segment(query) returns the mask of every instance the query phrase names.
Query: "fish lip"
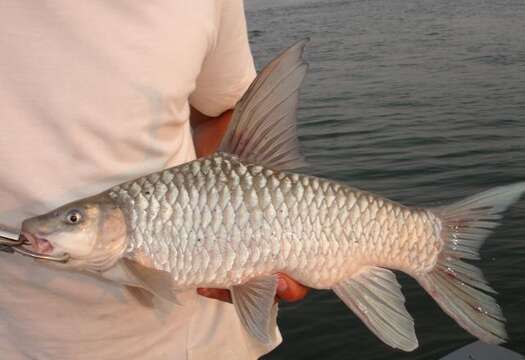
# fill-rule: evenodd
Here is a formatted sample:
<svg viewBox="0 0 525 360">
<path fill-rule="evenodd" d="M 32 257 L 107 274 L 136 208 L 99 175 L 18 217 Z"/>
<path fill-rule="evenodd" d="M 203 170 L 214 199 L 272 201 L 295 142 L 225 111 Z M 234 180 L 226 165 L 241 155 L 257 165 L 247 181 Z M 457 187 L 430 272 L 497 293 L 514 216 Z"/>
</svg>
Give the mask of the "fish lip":
<svg viewBox="0 0 525 360">
<path fill-rule="evenodd" d="M 49 255 L 53 252 L 54 248 L 50 241 L 44 238 L 29 232 L 23 232 L 19 235 L 21 239 L 25 239 L 23 243 L 23 247 L 28 247 L 37 253 Z"/>
</svg>

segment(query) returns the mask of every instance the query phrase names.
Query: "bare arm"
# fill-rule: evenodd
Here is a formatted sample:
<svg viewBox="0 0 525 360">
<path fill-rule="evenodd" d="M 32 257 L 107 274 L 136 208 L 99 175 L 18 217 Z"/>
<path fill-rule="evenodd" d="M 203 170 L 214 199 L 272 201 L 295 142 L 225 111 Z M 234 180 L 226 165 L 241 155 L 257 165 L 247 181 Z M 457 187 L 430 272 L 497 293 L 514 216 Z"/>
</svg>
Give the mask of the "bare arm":
<svg viewBox="0 0 525 360">
<path fill-rule="evenodd" d="M 190 120 L 193 131 L 194 141 L 197 157 L 209 155 L 216 151 L 231 119 L 232 113 L 231 109 L 216 117 L 211 117 L 203 114 L 192 107 L 190 114 Z M 277 292 L 277 298 L 287 301 L 296 301 L 305 297 L 309 289 L 284 274 L 279 274 L 279 282 Z M 223 289 L 201 288 L 197 290 L 199 294 L 207 297 L 223 301 L 231 302 L 231 295 L 229 290 Z"/>
<path fill-rule="evenodd" d="M 206 115 L 191 107 L 190 110 L 190 121 L 193 132 L 193 138 L 197 157 L 202 157 L 211 154 L 216 151 L 220 144 L 220 142 L 226 131 L 232 115 L 232 110 L 228 110 L 217 117 L 211 117 Z"/>
</svg>

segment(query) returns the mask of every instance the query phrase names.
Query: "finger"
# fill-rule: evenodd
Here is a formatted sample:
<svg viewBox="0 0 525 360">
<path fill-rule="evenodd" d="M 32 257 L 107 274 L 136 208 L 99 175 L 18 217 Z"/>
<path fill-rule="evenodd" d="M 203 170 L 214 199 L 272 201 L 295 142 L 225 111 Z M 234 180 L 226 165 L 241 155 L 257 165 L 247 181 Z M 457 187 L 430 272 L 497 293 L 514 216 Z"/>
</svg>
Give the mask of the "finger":
<svg viewBox="0 0 525 360">
<path fill-rule="evenodd" d="M 277 289 L 277 298 L 290 302 L 301 300 L 305 297 L 309 290 L 308 288 L 302 285 L 291 278 L 284 274 L 279 273 L 279 281 Z"/>
<path fill-rule="evenodd" d="M 198 288 L 197 291 L 198 294 L 203 296 L 221 301 L 232 303 L 231 297 L 231 294 L 229 290 L 225 289 L 205 288 Z"/>
</svg>

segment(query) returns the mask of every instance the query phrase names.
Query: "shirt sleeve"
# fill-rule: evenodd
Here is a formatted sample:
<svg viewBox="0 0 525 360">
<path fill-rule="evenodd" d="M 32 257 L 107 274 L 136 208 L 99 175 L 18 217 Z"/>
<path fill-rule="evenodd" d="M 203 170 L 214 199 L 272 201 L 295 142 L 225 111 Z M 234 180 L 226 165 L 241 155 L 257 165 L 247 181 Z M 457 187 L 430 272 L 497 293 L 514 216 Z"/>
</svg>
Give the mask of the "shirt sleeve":
<svg viewBox="0 0 525 360">
<path fill-rule="evenodd" d="M 249 46 L 243 0 L 226 0 L 217 2 L 217 9 L 218 13 L 215 39 L 207 54 L 196 82 L 196 87 L 190 98 L 190 104 L 202 113 L 209 116 L 216 116 L 233 107 L 240 98 L 256 76 L 254 64 Z"/>
</svg>

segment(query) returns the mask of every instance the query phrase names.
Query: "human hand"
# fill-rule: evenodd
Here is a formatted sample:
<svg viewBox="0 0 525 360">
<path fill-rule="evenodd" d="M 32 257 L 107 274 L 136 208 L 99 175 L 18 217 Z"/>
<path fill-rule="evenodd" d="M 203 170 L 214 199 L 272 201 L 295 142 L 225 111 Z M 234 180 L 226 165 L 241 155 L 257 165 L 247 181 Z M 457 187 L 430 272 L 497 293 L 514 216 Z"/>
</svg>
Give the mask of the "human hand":
<svg viewBox="0 0 525 360">
<path fill-rule="evenodd" d="M 290 302 L 298 301 L 304 298 L 309 291 L 309 289 L 286 275 L 281 273 L 278 273 L 279 280 L 277 288 L 276 301 L 283 300 Z M 214 299 L 226 302 L 232 302 L 230 291 L 226 289 L 204 288 L 198 288 L 197 293 L 203 296 Z"/>
</svg>

